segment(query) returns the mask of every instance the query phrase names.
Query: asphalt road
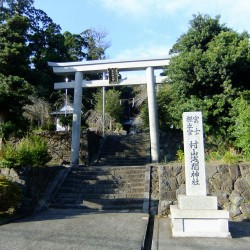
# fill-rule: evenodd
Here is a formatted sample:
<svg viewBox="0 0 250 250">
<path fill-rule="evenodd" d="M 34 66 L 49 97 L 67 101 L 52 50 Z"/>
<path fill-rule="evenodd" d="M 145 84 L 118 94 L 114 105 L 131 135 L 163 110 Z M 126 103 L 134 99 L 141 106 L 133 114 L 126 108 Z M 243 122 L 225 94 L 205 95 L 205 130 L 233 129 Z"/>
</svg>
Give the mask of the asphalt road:
<svg viewBox="0 0 250 250">
<path fill-rule="evenodd" d="M 136 249 L 140 249 L 143 241 L 148 219 L 147 214 L 139 213 L 83 213 L 79 210 L 48 210 L 38 214 L 18 220 L 14 222 L 0 226 L 0 250 L 45 250 L 68 249 L 72 250 L 85 249 L 83 250 L 126 249 L 131 250 Z"/>
</svg>

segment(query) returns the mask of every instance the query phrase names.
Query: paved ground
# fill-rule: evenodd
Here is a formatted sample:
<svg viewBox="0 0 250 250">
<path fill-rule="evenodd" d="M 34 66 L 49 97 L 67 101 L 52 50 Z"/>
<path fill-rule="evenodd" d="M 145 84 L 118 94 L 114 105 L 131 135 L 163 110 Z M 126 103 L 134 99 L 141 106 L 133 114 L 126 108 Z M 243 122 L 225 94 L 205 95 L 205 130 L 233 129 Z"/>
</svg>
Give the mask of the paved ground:
<svg viewBox="0 0 250 250">
<path fill-rule="evenodd" d="M 227 249 L 234 250 L 250 250 L 250 223 L 229 222 L 229 230 L 233 238 L 222 238 L 224 239 L 218 238 L 173 238 L 171 235 L 170 220 L 166 218 L 156 218 L 154 225 L 154 234 L 153 239 L 152 250 L 191 250 L 189 249 L 196 250 L 229 250 Z"/>
<path fill-rule="evenodd" d="M 136 250 L 140 250 L 144 237 L 147 224 L 147 214 L 139 213 L 84 213 L 79 210 L 50 210 L 4 225 L 0 226 L 0 250 L 62 250 L 76 250 L 80 249 L 89 250 L 117 250 L 121 249 Z M 250 223 L 229 222 L 229 225 L 232 238 L 225 239 L 217 238 L 173 238 L 171 235 L 170 220 L 166 218 L 156 218 L 154 224 L 154 233 L 153 237 L 152 250 L 188 250 L 192 249 L 213 250 L 250 250 Z"/>
<path fill-rule="evenodd" d="M 139 213 L 87 213 L 85 214 L 78 210 L 49 210 L 30 217 L 29 217 L 4 225 L 0 226 L 0 250 L 47 250 L 68 249 L 72 250 L 85 249 L 83 250 L 126 249 L 130 250 L 137 249 L 141 249 L 147 224 L 147 214 Z"/>
</svg>

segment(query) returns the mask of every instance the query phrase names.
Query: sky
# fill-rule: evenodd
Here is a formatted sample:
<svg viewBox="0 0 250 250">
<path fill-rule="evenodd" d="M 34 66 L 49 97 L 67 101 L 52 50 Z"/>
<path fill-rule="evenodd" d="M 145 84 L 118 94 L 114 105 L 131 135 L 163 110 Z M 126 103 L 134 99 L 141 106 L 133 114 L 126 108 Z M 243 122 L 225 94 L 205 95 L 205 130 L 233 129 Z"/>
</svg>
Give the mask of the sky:
<svg viewBox="0 0 250 250">
<path fill-rule="evenodd" d="M 168 57 L 169 50 L 183 33 L 187 32 L 189 25 L 189 21 L 193 19 L 193 14 L 207 14 L 213 17 L 220 14 L 222 23 L 238 32 L 248 31 L 250 34 L 250 24 L 249 20 L 250 4 L 250 0 L 34 0 L 35 7 L 46 12 L 49 17 L 57 24 L 61 26 L 62 32 L 67 31 L 75 34 L 79 34 L 87 29 L 92 28 L 99 30 L 104 30 L 108 33 L 106 40 L 111 42 L 111 46 L 106 51 L 106 59 L 156 58 L 161 57 Z"/>
</svg>

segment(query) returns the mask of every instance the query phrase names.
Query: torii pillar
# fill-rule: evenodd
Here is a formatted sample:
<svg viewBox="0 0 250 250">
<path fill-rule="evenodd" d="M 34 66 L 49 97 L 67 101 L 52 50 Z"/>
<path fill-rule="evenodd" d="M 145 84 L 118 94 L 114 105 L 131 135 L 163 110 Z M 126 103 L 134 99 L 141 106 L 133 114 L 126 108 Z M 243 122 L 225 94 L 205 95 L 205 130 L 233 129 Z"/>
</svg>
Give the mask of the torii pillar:
<svg viewBox="0 0 250 250">
<path fill-rule="evenodd" d="M 76 71 L 75 76 L 74 96 L 73 111 L 72 132 L 71 152 L 71 166 L 75 166 L 79 165 L 79 158 L 80 146 L 81 126 L 81 115 L 82 95 L 82 89 L 83 73 L 81 72 L 77 72 Z"/>
<path fill-rule="evenodd" d="M 158 115 L 157 107 L 156 94 L 156 88 L 154 75 L 154 71 L 152 67 L 147 67 L 149 68 L 146 68 L 147 91 L 148 99 L 148 107 L 149 119 L 150 131 L 151 151 L 151 161 L 154 162 L 159 162 L 160 147 L 159 140 L 159 136 Z"/>
<path fill-rule="evenodd" d="M 160 155 L 159 140 L 158 118 L 156 96 L 156 83 L 161 83 L 164 79 L 164 77 L 154 77 L 154 69 L 160 69 L 169 64 L 169 59 L 165 58 L 157 58 L 155 59 L 150 59 L 128 60 L 124 61 L 116 60 L 104 60 L 92 61 L 76 62 L 58 63 L 48 62 L 48 65 L 53 67 L 53 71 L 58 74 L 68 75 L 71 74 L 75 74 L 75 80 L 68 83 L 55 83 L 55 89 L 59 89 L 74 88 L 74 103 L 73 105 L 74 109 L 73 113 L 72 132 L 71 155 L 71 166 L 75 166 L 79 165 L 80 138 L 81 118 L 82 88 L 87 87 L 102 87 L 115 86 L 138 85 L 147 84 L 148 103 L 151 149 L 151 162 L 159 162 Z M 116 68 L 120 71 L 118 72 L 136 70 L 146 70 L 146 77 L 133 78 L 129 79 L 120 79 L 117 84 L 111 84 L 106 80 L 97 80 L 89 81 L 83 80 L 83 76 L 84 72 L 91 73 L 95 72 L 96 73 L 104 72 L 110 68 Z"/>
</svg>

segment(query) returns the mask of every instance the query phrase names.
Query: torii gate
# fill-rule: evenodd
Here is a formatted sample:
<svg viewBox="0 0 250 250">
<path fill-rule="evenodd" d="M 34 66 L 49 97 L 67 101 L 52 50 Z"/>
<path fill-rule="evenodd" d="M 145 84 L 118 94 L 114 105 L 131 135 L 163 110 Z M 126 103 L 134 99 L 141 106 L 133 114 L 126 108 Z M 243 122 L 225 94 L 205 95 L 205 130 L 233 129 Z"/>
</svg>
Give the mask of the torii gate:
<svg viewBox="0 0 250 250">
<path fill-rule="evenodd" d="M 74 88 L 74 94 L 72 132 L 71 155 L 71 165 L 74 166 L 79 165 L 80 136 L 81 118 L 82 88 L 89 87 L 104 87 L 113 86 L 138 85 L 147 84 L 148 106 L 150 131 L 151 153 L 151 162 L 159 162 L 159 151 L 160 153 L 159 144 L 158 119 L 155 84 L 160 83 L 166 78 L 161 76 L 154 77 L 154 69 L 161 69 L 169 63 L 169 58 L 156 58 L 154 59 L 124 60 L 98 60 L 78 62 L 68 62 L 64 63 L 48 62 L 49 66 L 53 67 L 54 74 L 66 75 L 75 74 L 75 80 L 70 82 L 62 82 L 53 84 L 55 89 L 63 89 Z M 120 79 L 117 84 L 110 84 L 108 80 L 94 80 L 90 81 L 84 80 L 84 73 L 100 73 L 105 72 L 111 68 L 116 68 L 119 72 L 126 71 L 132 71 L 145 70 L 146 74 L 145 77 L 141 77 L 128 79 Z"/>
</svg>

